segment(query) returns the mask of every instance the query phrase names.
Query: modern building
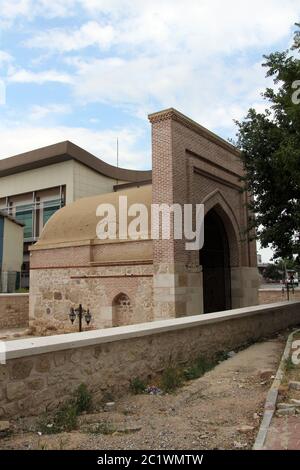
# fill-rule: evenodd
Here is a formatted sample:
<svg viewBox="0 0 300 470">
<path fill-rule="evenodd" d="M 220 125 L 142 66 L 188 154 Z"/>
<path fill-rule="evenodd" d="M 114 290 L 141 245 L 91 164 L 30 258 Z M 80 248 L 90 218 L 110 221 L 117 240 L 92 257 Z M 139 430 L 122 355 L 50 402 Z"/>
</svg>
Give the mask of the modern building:
<svg viewBox="0 0 300 470">
<path fill-rule="evenodd" d="M 0 211 L 0 293 L 15 292 L 20 286 L 20 277 L 23 258 L 23 224 L 4 213 Z"/>
<path fill-rule="evenodd" d="M 243 188 L 244 167 L 239 150 L 218 136 L 174 109 L 169 109 L 148 116 L 152 127 L 152 181 L 146 181 L 150 175 L 143 175 L 144 182 L 118 185 L 109 193 L 96 195 L 77 200 L 56 212 L 46 225 L 38 242 L 31 247 L 30 278 L 30 324 L 40 330 L 49 327 L 53 331 L 74 331 L 69 318 L 70 308 L 81 304 L 92 313 L 92 328 L 99 328 L 220 311 L 258 304 L 258 278 L 256 244 L 252 233 L 247 234 L 249 195 Z M 135 239 L 119 236 L 117 223 L 116 237 L 107 240 L 97 238 L 96 229 L 99 219 L 97 209 L 101 203 L 113 205 L 118 213 L 120 201 L 119 196 L 126 196 L 128 205 L 141 204 L 149 210 L 152 204 L 162 205 L 204 204 L 204 245 L 202 249 L 190 250 L 186 248 L 186 240 L 175 238 L 172 231 L 169 237 L 152 238 L 146 229 Z M 128 224 L 134 219 L 129 217 Z"/>
<path fill-rule="evenodd" d="M 0 160 L 0 210 L 24 224 L 24 252 L 22 272 L 22 286 L 27 288 L 29 280 L 29 246 L 37 241 L 46 223 L 55 212 L 64 206 L 84 197 L 107 193 L 113 191 L 115 185 L 122 183 L 136 183 L 151 178 L 151 172 L 121 169 L 110 165 L 86 151 L 70 142 L 66 141 L 11 157 Z"/>
</svg>

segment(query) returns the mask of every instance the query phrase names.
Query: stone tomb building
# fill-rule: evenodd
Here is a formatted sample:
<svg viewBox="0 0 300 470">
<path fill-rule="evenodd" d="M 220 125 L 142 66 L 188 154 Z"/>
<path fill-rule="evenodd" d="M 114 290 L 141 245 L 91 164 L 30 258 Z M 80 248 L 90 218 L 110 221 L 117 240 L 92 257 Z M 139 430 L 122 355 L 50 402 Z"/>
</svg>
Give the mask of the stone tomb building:
<svg viewBox="0 0 300 470">
<path fill-rule="evenodd" d="M 30 323 L 38 329 L 44 328 L 56 331 L 74 331 L 68 316 L 70 307 L 82 303 L 85 308 L 90 308 L 93 317 L 91 328 L 109 327 L 225 310 L 248 306 L 257 304 L 258 279 L 256 249 L 256 244 L 248 235 L 246 229 L 249 216 L 247 207 L 248 195 L 242 191 L 243 166 L 238 149 L 174 109 L 169 109 L 148 116 L 152 127 L 152 174 L 148 180 L 114 185 L 114 192 L 80 199 L 56 212 L 46 225 L 39 240 L 31 249 Z M 120 194 L 128 196 L 128 204 L 143 203 L 150 208 L 151 203 L 162 204 L 204 203 L 205 217 L 204 247 L 200 251 L 186 251 L 185 240 L 168 239 L 150 240 L 99 240 L 96 235 L 96 226 L 100 219 L 96 215 L 97 206 L 102 203 L 111 203 L 117 206 Z"/>
</svg>

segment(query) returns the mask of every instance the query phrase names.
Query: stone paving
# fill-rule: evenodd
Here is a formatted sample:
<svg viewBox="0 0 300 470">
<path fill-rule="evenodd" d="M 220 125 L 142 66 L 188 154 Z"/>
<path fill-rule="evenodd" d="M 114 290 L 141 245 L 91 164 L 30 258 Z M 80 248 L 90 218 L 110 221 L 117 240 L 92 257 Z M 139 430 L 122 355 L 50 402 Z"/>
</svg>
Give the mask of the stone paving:
<svg viewBox="0 0 300 470">
<path fill-rule="evenodd" d="M 297 349 L 300 337 L 300 329 L 291 333 L 287 342 L 285 350 L 281 364 L 283 364 L 283 373 L 278 391 L 276 410 L 269 427 L 263 449 L 270 450 L 300 450 L 300 365 L 293 361 L 293 354 Z"/>
<path fill-rule="evenodd" d="M 270 450 L 300 450 L 300 415 L 295 416 L 275 417 L 272 422 L 268 432 L 266 442 L 263 449 Z"/>
</svg>

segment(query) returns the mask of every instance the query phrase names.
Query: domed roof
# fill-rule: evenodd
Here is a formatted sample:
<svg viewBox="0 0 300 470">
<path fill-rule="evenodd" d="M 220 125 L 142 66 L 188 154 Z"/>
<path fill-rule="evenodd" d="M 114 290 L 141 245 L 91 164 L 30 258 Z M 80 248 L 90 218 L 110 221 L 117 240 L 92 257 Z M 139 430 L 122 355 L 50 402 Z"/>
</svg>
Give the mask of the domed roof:
<svg viewBox="0 0 300 470">
<path fill-rule="evenodd" d="M 92 242 L 97 243 L 108 243 L 119 242 L 118 235 L 118 223 L 119 201 L 120 196 L 126 196 L 128 207 L 136 203 L 145 205 L 148 209 L 149 218 L 151 214 L 152 192 L 152 186 L 150 185 L 100 195 L 91 197 L 82 198 L 64 207 L 56 212 L 49 220 L 46 224 L 39 240 L 33 247 L 44 248 L 55 245 L 74 246 Z M 100 204 L 111 204 L 115 207 L 117 218 L 117 240 L 99 240 L 96 233 L 97 224 L 101 221 L 102 217 L 96 215 L 96 210 Z M 128 224 L 131 220 L 135 217 L 128 217 Z"/>
</svg>

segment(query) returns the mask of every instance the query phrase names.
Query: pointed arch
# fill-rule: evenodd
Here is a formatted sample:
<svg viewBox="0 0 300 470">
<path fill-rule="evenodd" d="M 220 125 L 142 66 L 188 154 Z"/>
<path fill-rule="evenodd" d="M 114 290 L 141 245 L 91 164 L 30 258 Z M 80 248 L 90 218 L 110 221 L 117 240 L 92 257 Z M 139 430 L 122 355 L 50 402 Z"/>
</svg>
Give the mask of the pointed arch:
<svg viewBox="0 0 300 470">
<path fill-rule="evenodd" d="M 127 325 L 132 323 L 133 309 L 131 301 L 129 297 L 125 292 L 121 292 L 113 299 L 112 306 L 112 326 L 114 327 Z"/>
<path fill-rule="evenodd" d="M 231 267 L 235 267 L 240 266 L 241 260 L 241 237 L 239 227 L 234 211 L 228 203 L 226 199 L 221 190 L 217 189 L 208 194 L 202 201 L 202 204 L 204 204 L 204 211 L 205 215 L 212 209 L 217 213 L 222 220 L 227 234 L 229 244 L 230 256 L 230 263 Z"/>
</svg>

